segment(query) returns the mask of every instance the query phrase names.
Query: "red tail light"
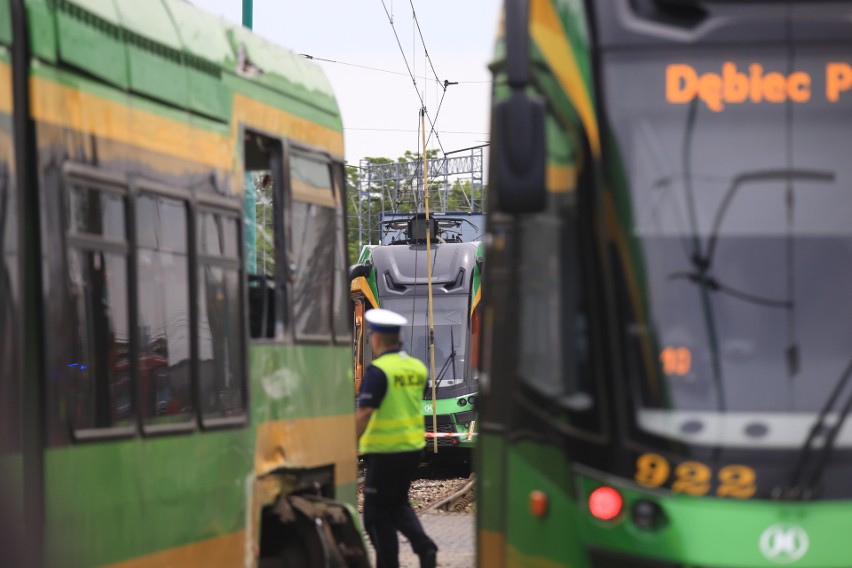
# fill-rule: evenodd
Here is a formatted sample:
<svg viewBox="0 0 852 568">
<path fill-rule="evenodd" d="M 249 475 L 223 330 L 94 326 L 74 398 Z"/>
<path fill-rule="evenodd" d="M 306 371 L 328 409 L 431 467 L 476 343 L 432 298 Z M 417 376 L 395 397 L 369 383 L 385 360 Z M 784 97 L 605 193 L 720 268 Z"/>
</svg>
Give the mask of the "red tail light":
<svg viewBox="0 0 852 568">
<path fill-rule="evenodd" d="M 611 520 L 617 517 L 621 512 L 623 508 L 623 498 L 617 490 L 611 487 L 603 486 L 596 489 L 589 495 L 588 504 L 590 513 L 596 518 L 602 520 Z"/>
</svg>

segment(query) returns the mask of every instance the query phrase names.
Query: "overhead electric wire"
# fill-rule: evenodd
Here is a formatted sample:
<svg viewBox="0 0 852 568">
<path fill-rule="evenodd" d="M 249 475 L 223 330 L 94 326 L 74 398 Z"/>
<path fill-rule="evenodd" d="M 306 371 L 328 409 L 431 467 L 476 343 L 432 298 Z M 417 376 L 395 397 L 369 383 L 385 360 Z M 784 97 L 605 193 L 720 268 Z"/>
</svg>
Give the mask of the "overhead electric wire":
<svg viewBox="0 0 852 568">
<path fill-rule="evenodd" d="M 393 19 L 388 10 L 384 0 L 380 0 L 382 4 L 391 26 L 398 46 L 404 60 L 408 72 L 416 92 L 425 116 L 428 120 L 433 133 L 434 131 L 442 153 L 446 154 L 435 128 L 435 125 L 431 118 L 426 111 L 426 106 L 422 95 L 417 87 L 417 82 L 406 57 L 394 24 Z M 413 9 L 413 2 L 412 9 L 415 21 L 419 31 L 419 23 L 417 23 L 416 14 Z M 424 50 L 431 67 L 432 64 L 425 47 L 424 41 Z M 444 92 L 450 83 L 446 80 L 443 84 Z M 421 32 L 421 41 L 423 41 L 422 36 Z M 435 74 L 436 80 L 439 80 Z M 432 68 L 434 73 L 434 66 Z"/>
<path fill-rule="evenodd" d="M 425 106 L 423 108 L 423 112 L 430 124 L 431 131 L 430 132 L 430 139 L 431 137 L 431 133 L 434 132 L 436 136 L 436 139 L 443 155 L 446 155 L 446 151 L 443 147 L 435 127 L 435 124 L 429 115 L 427 110 Z M 428 138 L 426 143 L 428 145 Z M 426 148 L 424 148 L 425 153 Z"/>
<path fill-rule="evenodd" d="M 442 97 L 437 109 L 434 121 L 430 120 L 431 130 L 425 144 L 427 147 L 433 133 L 434 133 L 441 149 L 442 153 L 446 154 L 441 143 L 438 133 L 434 125 L 437 124 L 438 117 L 440 113 L 441 106 L 445 97 L 447 88 L 451 84 L 458 84 L 455 82 L 450 83 L 447 79 L 441 82 L 435 69 L 428 51 L 422 31 L 420 27 L 419 23 L 413 3 L 413 0 L 408 0 L 411 6 L 413 18 L 421 40 L 424 51 L 425 57 L 428 62 L 437 83 L 443 87 Z M 428 119 L 428 113 L 426 115 Z M 424 81 L 426 80 L 424 76 Z"/>
<path fill-rule="evenodd" d="M 417 83 L 401 44 L 400 40 L 394 25 L 393 20 L 388 10 L 384 0 L 380 0 L 386 13 L 401 54 L 403 57 L 408 73 L 422 106 L 425 106 L 425 104 L 419 90 L 417 88 Z"/>
<path fill-rule="evenodd" d="M 359 64 L 311 55 L 306 53 L 299 53 L 298 55 L 306 59 L 327 63 L 331 63 L 373 71 L 396 75 L 402 77 L 409 78 L 407 74 L 395 71 Z M 448 82 L 448 85 L 463 85 L 484 84 L 488 83 L 493 84 L 494 80 L 481 80 L 479 81 L 462 81 Z M 435 81 L 441 86 L 444 84 L 440 81 Z"/>
<path fill-rule="evenodd" d="M 304 53 L 300 53 L 299 55 L 307 59 L 349 66 L 369 70 L 391 74 L 397 75 L 403 77 L 407 77 L 407 75 L 399 72 L 352 63 L 319 57 Z"/>
<path fill-rule="evenodd" d="M 446 85 L 444 88 L 436 113 L 434 122 L 437 123 L 438 117 L 439 116 L 443 101 L 446 94 Z M 431 137 L 432 133 L 436 133 L 435 134 L 443 153 L 445 154 L 447 153 L 443 151 L 437 131 L 433 128 L 428 137 L 425 143 L 427 147 Z"/>
<path fill-rule="evenodd" d="M 422 122 L 419 118 L 419 114 L 418 112 L 417 131 L 417 139 L 415 147 L 417 150 L 418 155 L 421 151 L 420 144 L 422 140 L 421 133 L 421 126 Z M 423 148 L 424 153 L 426 148 Z M 415 202 L 417 201 L 415 198 Z"/>
<path fill-rule="evenodd" d="M 435 77 L 436 82 L 441 83 L 430 57 L 428 51 L 426 47 L 425 40 L 417 18 L 415 9 L 413 4 L 413 0 L 409 0 L 410 6 L 411 4 L 413 18 L 417 28 L 424 50 L 425 56 Z M 446 86 L 444 88 L 446 91 Z"/>
<path fill-rule="evenodd" d="M 364 131 L 387 132 L 419 132 L 419 130 L 405 129 L 381 128 L 366 128 L 344 127 L 343 130 L 356 131 Z M 486 132 L 460 131 L 453 131 L 445 130 L 444 134 L 454 134 L 477 135 L 486 135 L 490 133 Z"/>
</svg>

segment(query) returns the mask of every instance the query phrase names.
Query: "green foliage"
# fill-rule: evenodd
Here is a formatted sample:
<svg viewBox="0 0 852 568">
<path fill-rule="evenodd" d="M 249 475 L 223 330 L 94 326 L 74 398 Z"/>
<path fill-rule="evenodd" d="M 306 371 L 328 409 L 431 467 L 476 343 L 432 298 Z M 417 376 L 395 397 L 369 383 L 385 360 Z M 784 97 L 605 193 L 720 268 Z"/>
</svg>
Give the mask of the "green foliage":
<svg viewBox="0 0 852 568">
<path fill-rule="evenodd" d="M 273 187 L 270 176 L 271 171 L 263 171 L 251 172 L 252 179 L 256 190 L 256 201 L 255 205 L 256 217 L 256 232 L 257 270 L 259 274 L 264 274 L 270 276 L 274 275 L 275 265 L 274 226 Z"/>
<path fill-rule="evenodd" d="M 358 223 L 359 217 L 358 203 L 360 180 L 360 169 L 356 166 L 347 165 L 345 168 L 347 185 L 346 190 L 346 216 L 348 221 L 347 232 L 347 242 L 348 264 L 352 265 L 356 262 L 362 245 L 367 243 L 359 243 L 359 227 Z M 372 226 L 377 227 L 378 223 L 378 216 L 381 211 L 381 203 L 370 199 L 362 199 L 361 207 L 369 207 L 369 218 L 372 222 Z M 374 234 L 378 235 L 377 229 Z"/>
</svg>

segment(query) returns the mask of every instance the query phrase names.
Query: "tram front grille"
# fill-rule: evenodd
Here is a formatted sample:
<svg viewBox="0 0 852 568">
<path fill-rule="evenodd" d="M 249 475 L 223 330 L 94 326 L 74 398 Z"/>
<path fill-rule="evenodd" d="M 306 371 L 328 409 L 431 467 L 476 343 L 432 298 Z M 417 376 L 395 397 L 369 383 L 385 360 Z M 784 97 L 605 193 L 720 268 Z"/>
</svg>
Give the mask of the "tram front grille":
<svg viewBox="0 0 852 568">
<path fill-rule="evenodd" d="M 455 427 L 450 418 L 447 416 L 445 421 L 441 421 L 441 416 L 438 417 L 437 432 L 440 433 L 455 433 Z M 452 437 L 447 436 L 438 437 L 438 446 L 451 446 L 455 445 Z M 435 431 L 432 426 L 432 417 L 426 415 L 425 420 L 425 424 L 426 432 L 430 433 Z M 431 445 L 431 438 L 427 438 L 427 440 Z"/>
</svg>

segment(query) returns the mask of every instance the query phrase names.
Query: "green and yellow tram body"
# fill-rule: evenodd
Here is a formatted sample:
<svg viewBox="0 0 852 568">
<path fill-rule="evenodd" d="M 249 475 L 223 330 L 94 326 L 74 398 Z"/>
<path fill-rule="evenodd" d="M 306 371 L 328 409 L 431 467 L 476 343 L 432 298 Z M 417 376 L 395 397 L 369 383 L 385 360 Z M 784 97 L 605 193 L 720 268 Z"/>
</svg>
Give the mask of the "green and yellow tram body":
<svg viewBox="0 0 852 568">
<path fill-rule="evenodd" d="M 343 137 L 339 108 L 323 72 L 310 62 L 178 0 L 0 0 L 0 236 L 4 248 L 0 273 L 0 403 L 3 537 L 12 536 L 1 554 L 21 553 L 29 566 L 188 566 L 323 565 L 329 555 L 348 565 L 366 566 L 366 554 L 355 517 L 356 453 L 352 395 L 348 375 L 350 343 L 343 219 Z"/>
<path fill-rule="evenodd" d="M 434 410 L 430 381 L 423 398 L 422 411 L 425 423 L 428 451 L 465 458 L 476 443 L 476 398 L 478 393 L 477 356 L 479 351 L 481 308 L 481 276 L 484 245 L 479 242 L 448 242 L 440 237 L 441 216 L 438 216 L 431 248 L 436 387 Z M 350 291 L 354 312 L 354 335 L 353 366 L 356 393 L 371 357 L 363 315 L 368 309 L 383 308 L 398 312 L 408 319 L 408 325 L 401 329 L 403 348 L 429 366 L 429 335 L 427 253 L 425 238 L 417 239 L 410 235 L 391 244 L 363 247 L 356 265 L 350 268 Z M 406 223 L 416 223 L 424 220 L 414 219 Z"/>
<path fill-rule="evenodd" d="M 852 544 L 844 535 L 852 520 L 852 427 L 846 418 L 852 407 L 852 365 L 847 342 L 852 333 L 852 266 L 850 132 L 847 121 L 852 115 L 852 2 L 669 0 L 507 0 L 496 57 L 491 156 L 490 197 L 478 446 L 478 563 L 479 567 L 765 567 L 778 565 L 837 568 L 852 565 Z"/>
</svg>

